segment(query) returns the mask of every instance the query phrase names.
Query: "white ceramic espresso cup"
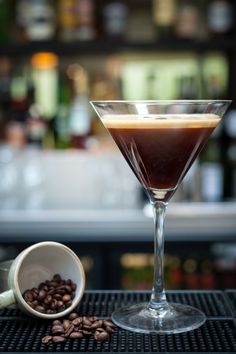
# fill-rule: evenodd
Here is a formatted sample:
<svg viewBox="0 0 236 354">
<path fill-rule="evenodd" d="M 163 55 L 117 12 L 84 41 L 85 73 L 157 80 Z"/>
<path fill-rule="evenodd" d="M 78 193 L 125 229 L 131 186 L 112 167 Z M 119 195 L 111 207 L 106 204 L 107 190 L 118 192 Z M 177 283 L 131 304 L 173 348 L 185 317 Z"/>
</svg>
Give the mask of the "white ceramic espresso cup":
<svg viewBox="0 0 236 354">
<path fill-rule="evenodd" d="M 0 294 L 0 308 L 6 307 L 12 304 L 16 303 L 22 311 L 29 315 L 46 319 L 55 319 L 66 315 L 72 311 L 80 302 L 85 288 L 85 277 L 84 270 L 79 258 L 77 256 L 70 248 L 60 243 L 49 241 L 37 243 L 23 250 L 13 261 L 8 274 L 8 290 Z M 27 304 L 22 295 L 25 290 L 37 287 L 40 283 L 51 279 L 55 274 L 59 274 L 64 279 L 71 279 L 77 286 L 74 298 L 71 305 L 63 311 L 55 314 L 47 314 L 36 311 Z"/>
</svg>

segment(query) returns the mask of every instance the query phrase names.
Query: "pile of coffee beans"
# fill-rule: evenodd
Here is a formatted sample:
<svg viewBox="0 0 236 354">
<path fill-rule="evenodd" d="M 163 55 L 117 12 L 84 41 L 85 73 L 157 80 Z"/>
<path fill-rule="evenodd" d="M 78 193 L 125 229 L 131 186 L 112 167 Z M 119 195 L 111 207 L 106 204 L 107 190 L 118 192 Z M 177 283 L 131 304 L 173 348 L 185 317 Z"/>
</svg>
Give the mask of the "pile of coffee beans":
<svg viewBox="0 0 236 354">
<path fill-rule="evenodd" d="M 100 319 L 96 316 L 90 317 L 85 316 L 81 317 L 76 313 L 71 313 L 67 318 L 60 320 L 53 320 L 51 327 L 51 335 L 48 335 L 42 338 L 42 343 L 44 344 L 64 342 L 68 338 L 75 339 L 79 339 L 88 336 L 93 336 L 94 340 L 99 341 L 103 341 L 107 340 L 114 331 L 115 326 L 110 319 Z"/>
<path fill-rule="evenodd" d="M 35 310 L 41 313 L 49 314 L 53 314 L 61 312 L 67 308 L 71 306 L 73 298 L 74 298 L 77 285 L 70 279 L 66 280 L 62 279 L 59 274 L 55 274 L 51 280 L 45 280 L 44 282 L 40 283 L 38 287 L 26 290 L 23 294 L 24 299 L 29 306 Z"/>
</svg>

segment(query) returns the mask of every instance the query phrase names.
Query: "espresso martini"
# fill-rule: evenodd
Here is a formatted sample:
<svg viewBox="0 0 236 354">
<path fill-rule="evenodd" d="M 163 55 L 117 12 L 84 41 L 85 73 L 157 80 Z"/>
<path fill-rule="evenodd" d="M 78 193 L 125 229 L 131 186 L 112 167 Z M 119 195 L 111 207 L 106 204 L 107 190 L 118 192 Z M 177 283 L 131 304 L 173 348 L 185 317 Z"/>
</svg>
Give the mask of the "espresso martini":
<svg viewBox="0 0 236 354">
<path fill-rule="evenodd" d="M 137 115 L 106 115 L 102 117 L 103 123 L 110 133 L 131 168 L 143 186 L 150 194 L 155 193 L 155 198 L 159 195 L 159 199 L 166 201 L 169 199 L 180 183 L 214 129 L 219 122 L 220 117 L 213 114 L 199 114 L 183 115 L 147 115 L 143 116 Z"/>
<path fill-rule="evenodd" d="M 202 325 L 207 318 L 202 311 L 189 305 L 173 302 L 169 302 L 166 296 L 164 282 L 164 222 L 168 202 L 194 161 L 229 106 L 230 101 L 224 100 L 205 100 L 123 101 L 119 101 L 95 101 L 91 102 L 96 112 L 111 135 L 131 168 L 143 186 L 153 207 L 154 225 L 154 261 L 153 284 L 150 301 L 130 304 L 117 309 L 111 315 L 112 321 L 122 328 L 140 333 L 151 333 L 168 334 L 179 333 L 195 329 Z"/>
</svg>

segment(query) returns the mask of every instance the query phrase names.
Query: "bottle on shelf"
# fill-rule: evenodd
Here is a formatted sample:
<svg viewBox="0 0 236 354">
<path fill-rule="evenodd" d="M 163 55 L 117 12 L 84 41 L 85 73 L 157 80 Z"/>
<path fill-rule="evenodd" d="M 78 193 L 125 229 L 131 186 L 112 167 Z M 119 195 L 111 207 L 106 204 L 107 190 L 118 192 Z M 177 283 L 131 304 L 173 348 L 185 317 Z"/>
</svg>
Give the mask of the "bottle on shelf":
<svg viewBox="0 0 236 354">
<path fill-rule="evenodd" d="M 56 30 L 56 19 L 54 15 L 54 9 L 53 4 L 51 0 L 19 0 L 17 3 L 16 12 L 17 34 L 19 39 L 30 41 L 34 41 L 49 40 L 54 38 Z"/>
<path fill-rule="evenodd" d="M 37 148 L 43 148 L 44 142 L 45 137 L 47 133 L 47 126 L 46 121 L 45 121 L 40 113 L 40 109 L 39 108 L 35 102 L 35 89 L 33 84 L 30 79 L 28 82 L 28 109 L 26 121 L 26 128 L 27 144 L 32 147 Z"/>
<path fill-rule="evenodd" d="M 76 39 L 76 33 L 78 20 L 77 7 L 77 0 L 59 0 L 58 3 L 58 23 L 59 39 L 63 41 L 72 41 Z"/>
<path fill-rule="evenodd" d="M 160 39 L 166 39 L 172 37 L 173 37 L 174 31 L 174 27 L 176 19 L 177 11 L 177 7 L 176 0 L 153 0 L 153 21 L 156 27 L 157 37 Z"/>
<path fill-rule="evenodd" d="M 73 82 L 74 97 L 71 104 L 69 115 L 69 131 L 71 138 L 71 144 L 73 148 L 80 149 L 84 149 L 88 148 L 88 139 L 91 132 L 91 109 L 89 105 L 88 91 L 88 74 L 85 69 L 81 66 L 76 64 L 72 64 L 67 71 L 68 75 Z"/>
<path fill-rule="evenodd" d="M 234 11 L 232 3 L 228 0 L 211 0 L 209 3 L 207 11 L 207 23 L 209 31 L 212 36 L 222 36 L 229 35 L 231 32 L 233 28 L 233 13 Z"/>
<path fill-rule="evenodd" d="M 44 120 L 47 127 L 47 132 L 44 139 L 44 146 L 48 148 L 53 148 L 55 143 L 54 140 L 54 122 L 57 111 L 58 103 L 58 66 L 59 62 L 58 58 L 55 54 L 48 52 L 41 52 L 33 55 L 31 59 L 32 71 L 32 78 L 34 86 L 35 92 L 35 103 L 37 107 L 39 113 L 42 119 Z"/>
<path fill-rule="evenodd" d="M 25 125 L 28 105 L 27 100 L 27 86 L 25 77 L 21 74 L 16 73 L 11 79 L 10 90 L 10 105 L 9 118 L 6 127 L 6 141 L 8 144 L 17 148 L 23 148 L 26 143 L 26 130 Z"/>
<path fill-rule="evenodd" d="M 223 198 L 224 192 L 223 188 L 224 178 L 224 174 L 223 167 L 221 161 L 221 149 L 220 144 L 218 139 L 212 137 L 209 140 L 205 148 L 200 156 L 200 160 L 201 188 L 201 194 L 202 200 L 209 202 L 220 202 Z"/>
<path fill-rule="evenodd" d="M 149 21 L 152 17 L 152 10 L 151 6 L 147 6 L 146 2 L 143 2 L 141 6 L 136 5 L 136 2 L 132 7 L 132 16 L 128 16 L 127 23 L 127 28 L 125 37 L 126 37 L 128 41 L 133 42 L 131 41 L 142 42 L 153 42 L 156 38 L 156 29 L 154 23 L 154 21 Z"/>
<path fill-rule="evenodd" d="M 225 120 L 225 129 L 227 141 L 226 160 L 225 168 L 226 172 L 225 184 L 225 188 L 227 196 L 230 199 L 235 199 L 236 197 L 236 110 L 234 109 L 233 109 L 227 113 L 227 116 Z"/>
<path fill-rule="evenodd" d="M 9 0 L 0 0 L 0 43 L 6 42 L 8 41 L 10 36 L 10 32 L 11 28 L 10 29 L 11 21 L 11 13 L 10 4 Z"/>
<path fill-rule="evenodd" d="M 10 91 L 11 75 L 11 71 L 12 67 L 11 62 L 7 57 L 0 57 L 0 141 L 4 141 L 5 137 L 5 129 L 9 118 L 10 112 Z"/>
<path fill-rule="evenodd" d="M 103 30 L 104 34 L 106 37 L 110 37 L 114 39 L 123 39 L 125 35 L 127 26 L 128 12 L 128 7 L 125 1 L 121 0 L 109 0 L 104 4 L 103 11 Z"/>
<path fill-rule="evenodd" d="M 200 288 L 200 284 L 199 265 L 198 260 L 194 258 L 187 258 L 183 263 L 183 270 L 184 276 L 183 274 L 184 284 L 185 288 L 190 289 L 198 289 Z"/>
<path fill-rule="evenodd" d="M 92 40 L 96 38 L 96 33 L 95 12 L 95 1 L 93 0 L 79 0 L 77 6 L 78 17 L 77 34 L 77 39 L 80 40 Z"/>
<path fill-rule="evenodd" d="M 183 76 L 178 79 L 179 83 L 179 99 L 197 99 L 198 97 L 199 88 L 198 85 L 197 81 L 197 77 L 193 75 L 188 75 L 190 76 Z"/>
<path fill-rule="evenodd" d="M 199 11 L 200 10 L 199 6 L 199 2 L 195 0 L 180 0 L 180 1 L 177 13 L 177 19 L 175 25 L 175 36 L 180 39 L 194 39 L 198 38 L 199 34 L 200 28 L 202 28 L 202 23 L 200 27 L 200 17 L 201 15 Z"/>
<path fill-rule="evenodd" d="M 222 99 L 224 96 L 222 91 L 222 87 L 219 76 L 215 75 L 217 74 L 212 73 L 206 78 L 207 80 L 205 87 L 206 86 L 206 96 L 214 100 L 217 99 Z"/>
<path fill-rule="evenodd" d="M 62 73 L 61 73 L 59 81 L 59 88 L 58 109 L 56 114 L 55 123 L 55 145 L 57 149 L 64 149 L 70 147 L 69 121 L 70 104 L 71 96 L 69 85 L 66 79 L 63 75 Z"/>
</svg>

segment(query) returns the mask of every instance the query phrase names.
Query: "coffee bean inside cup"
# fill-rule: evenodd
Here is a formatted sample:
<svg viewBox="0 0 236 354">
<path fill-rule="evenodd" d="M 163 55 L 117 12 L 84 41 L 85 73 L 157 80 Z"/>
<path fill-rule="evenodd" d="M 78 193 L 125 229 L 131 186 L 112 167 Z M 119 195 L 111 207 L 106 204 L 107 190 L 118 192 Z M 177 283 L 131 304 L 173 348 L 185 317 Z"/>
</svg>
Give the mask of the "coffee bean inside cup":
<svg viewBox="0 0 236 354">
<path fill-rule="evenodd" d="M 61 312 L 70 307 L 75 296 L 76 284 L 70 279 L 65 280 L 61 278 L 60 274 L 55 274 L 51 280 L 46 280 L 38 285 L 38 287 L 31 288 L 26 290 L 22 295 L 27 304 L 36 311 L 47 314 L 55 314 Z"/>
</svg>

